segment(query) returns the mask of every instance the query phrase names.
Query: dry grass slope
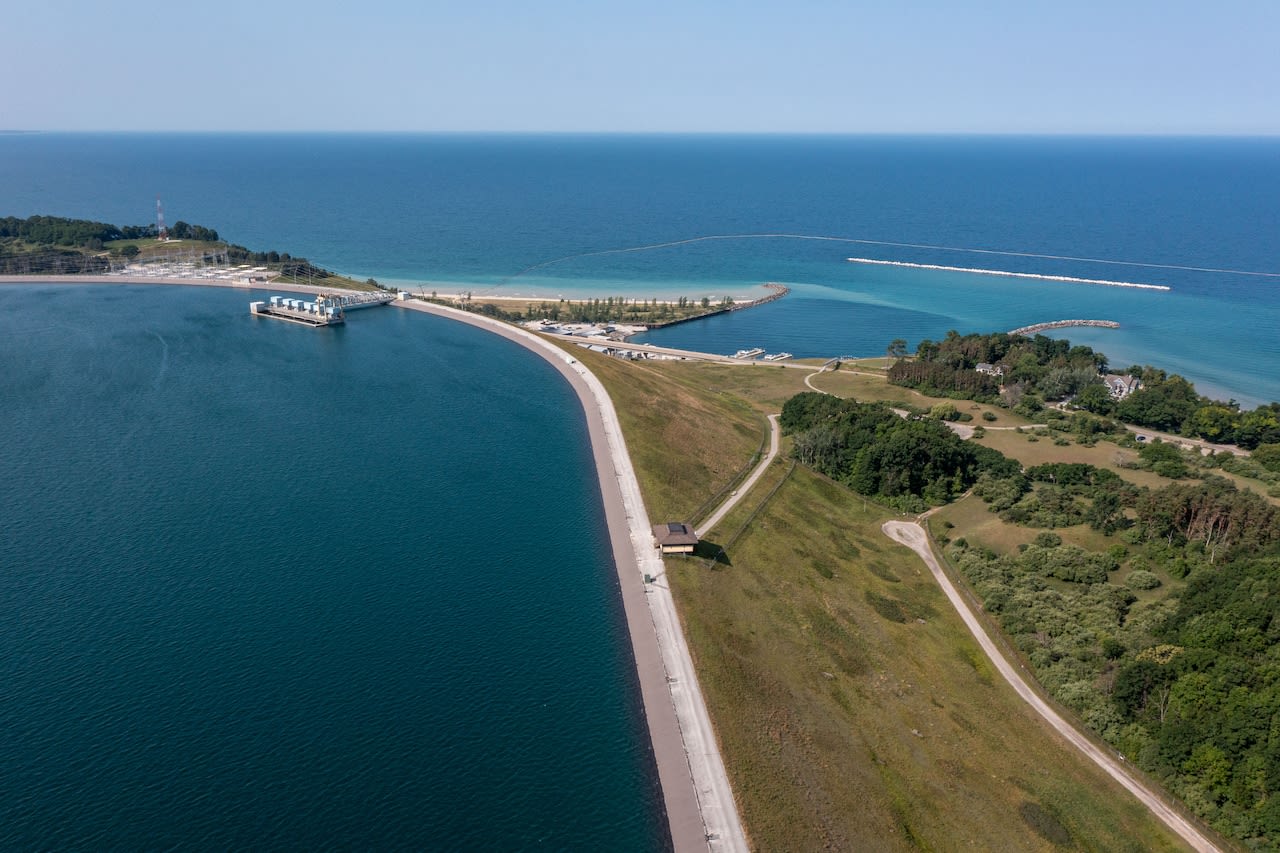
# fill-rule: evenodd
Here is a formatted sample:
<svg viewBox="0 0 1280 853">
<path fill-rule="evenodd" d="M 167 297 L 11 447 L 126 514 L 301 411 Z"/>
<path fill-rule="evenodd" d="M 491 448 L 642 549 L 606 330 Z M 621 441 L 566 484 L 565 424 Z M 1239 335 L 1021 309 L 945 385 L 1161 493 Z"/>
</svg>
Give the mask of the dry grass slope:
<svg viewBox="0 0 1280 853">
<path fill-rule="evenodd" d="M 669 573 L 749 832 L 758 849 L 1065 849 L 1128 850 L 1179 849 L 1179 845 L 1139 804 L 1054 737 L 995 674 L 918 559 L 879 534 L 884 512 L 814 473 L 797 468 L 733 549 L 731 566 L 711 570 L 694 561 L 669 561 Z M 729 517 L 723 527 L 734 530 L 741 520 Z"/>
<path fill-rule="evenodd" d="M 757 850 L 853 849 L 1150 850 L 1182 849 L 1161 824 L 1099 771 L 1062 744 L 994 673 L 918 559 L 880 534 L 883 509 L 800 467 L 773 492 L 791 466 L 778 463 L 712 535 L 727 538 L 756 513 L 729 553 L 730 564 L 709 568 L 700 560 L 670 559 L 667 570 L 749 834 Z M 651 513 L 679 514 L 732 480 L 758 447 L 763 428 L 758 412 L 773 409 L 804 376 L 800 371 L 710 367 L 670 363 L 629 363 L 583 354 L 613 395 Z"/>
<path fill-rule="evenodd" d="M 729 485 L 751 461 L 769 432 L 765 418 L 742 398 L 722 393 L 710 393 L 690 374 L 658 368 L 659 362 L 627 362 L 570 345 L 564 345 L 600 378 L 615 404 L 650 517 L 655 523 L 668 520 L 687 520 L 712 495 Z"/>
</svg>

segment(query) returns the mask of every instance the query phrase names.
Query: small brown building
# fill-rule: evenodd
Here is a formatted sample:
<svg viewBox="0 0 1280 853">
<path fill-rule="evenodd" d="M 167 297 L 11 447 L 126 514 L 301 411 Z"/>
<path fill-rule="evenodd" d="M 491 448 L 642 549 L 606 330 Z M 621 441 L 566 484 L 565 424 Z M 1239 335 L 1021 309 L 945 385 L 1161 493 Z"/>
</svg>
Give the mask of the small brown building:
<svg viewBox="0 0 1280 853">
<path fill-rule="evenodd" d="M 654 525 L 653 530 L 655 544 L 660 550 L 662 554 L 693 554 L 699 540 L 696 533 L 690 525 L 680 522 L 669 522 L 662 524 Z"/>
</svg>

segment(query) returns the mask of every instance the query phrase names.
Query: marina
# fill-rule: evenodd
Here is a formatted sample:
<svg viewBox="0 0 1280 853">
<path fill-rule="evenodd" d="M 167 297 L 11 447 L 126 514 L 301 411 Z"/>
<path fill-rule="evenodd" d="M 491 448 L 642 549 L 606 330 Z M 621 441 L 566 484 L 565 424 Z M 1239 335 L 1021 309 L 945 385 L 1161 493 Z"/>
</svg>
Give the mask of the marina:
<svg viewBox="0 0 1280 853">
<path fill-rule="evenodd" d="M 754 347 L 738 350 L 730 357 L 741 360 L 760 360 L 766 362 L 779 362 L 792 358 L 793 354 L 789 352 L 766 353 L 765 349 L 761 347 Z"/>
</svg>

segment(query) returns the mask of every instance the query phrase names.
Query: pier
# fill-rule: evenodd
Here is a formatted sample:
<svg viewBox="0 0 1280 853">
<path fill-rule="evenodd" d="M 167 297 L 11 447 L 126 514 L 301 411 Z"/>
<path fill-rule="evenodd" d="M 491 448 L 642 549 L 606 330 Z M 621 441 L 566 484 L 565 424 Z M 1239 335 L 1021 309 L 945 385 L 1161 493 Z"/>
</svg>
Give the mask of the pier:
<svg viewBox="0 0 1280 853">
<path fill-rule="evenodd" d="M 396 297 L 392 294 L 380 293 L 353 292 L 341 294 L 318 294 L 314 301 L 273 295 L 268 301 L 255 301 L 250 303 L 250 311 L 252 315 L 269 317 L 312 327 L 334 326 L 344 324 L 346 312 L 390 303 Z"/>
</svg>

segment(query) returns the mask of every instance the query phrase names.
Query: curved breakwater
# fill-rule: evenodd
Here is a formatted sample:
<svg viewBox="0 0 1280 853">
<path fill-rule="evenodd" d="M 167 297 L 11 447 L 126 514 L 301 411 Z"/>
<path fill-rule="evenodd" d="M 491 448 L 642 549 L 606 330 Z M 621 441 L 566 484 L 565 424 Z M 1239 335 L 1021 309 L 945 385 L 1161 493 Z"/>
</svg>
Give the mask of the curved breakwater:
<svg viewBox="0 0 1280 853">
<path fill-rule="evenodd" d="M 1069 319 L 1032 324 L 1008 331 L 1009 335 L 1029 335 L 1049 330 L 1078 327 L 1120 328 L 1120 323 L 1109 320 L 1079 319 Z"/>
<path fill-rule="evenodd" d="M 969 268 L 945 265 L 938 265 L 864 258 L 850 257 L 849 262 L 862 264 L 890 266 L 930 270 L 969 273 L 996 276 L 1074 283 L 1163 291 L 1170 291 L 1171 287 L 1164 285 L 1107 280 L 1055 275 L 1028 273 L 980 268 Z"/>
</svg>

